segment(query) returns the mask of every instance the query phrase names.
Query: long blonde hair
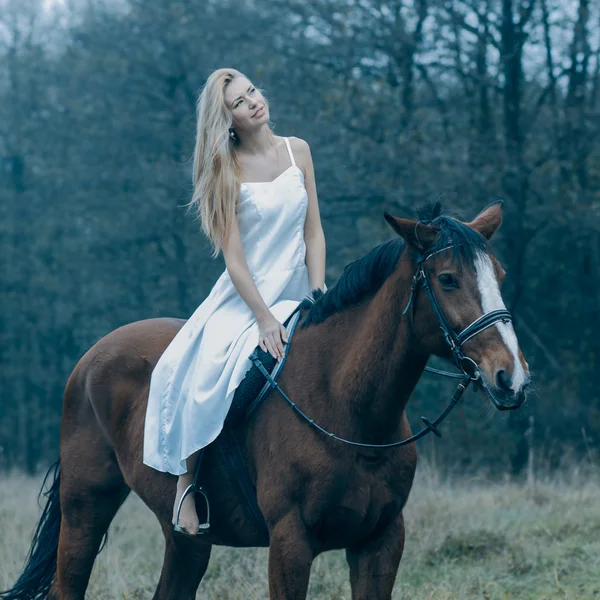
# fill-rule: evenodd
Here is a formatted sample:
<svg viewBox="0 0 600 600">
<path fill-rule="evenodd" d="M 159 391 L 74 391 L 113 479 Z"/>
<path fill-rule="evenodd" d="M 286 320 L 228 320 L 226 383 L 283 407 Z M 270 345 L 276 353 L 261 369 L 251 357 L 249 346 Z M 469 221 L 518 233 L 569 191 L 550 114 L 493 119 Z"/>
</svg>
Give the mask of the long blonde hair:
<svg viewBox="0 0 600 600">
<path fill-rule="evenodd" d="M 201 221 L 202 229 L 210 241 L 213 249 L 212 255 L 215 259 L 222 250 L 228 237 L 239 204 L 241 167 L 236 155 L 236 145 L 240 142 L 230 137 L 230 129 L 233 123 L 233 117 L 225 102 L 224 95 L 225 90 L 234 77 L 245 76 L 239 71 L 232 68 L 216 69 L 208 78 L 197 101 L 197 127 L 195 147 L 193 158 L 193 179 L 194 189 L 192 198 L 189 204 L 190 210 L 194 209 Z M 273 136 L 269 127 L 268 133 Z"/>
</svg>

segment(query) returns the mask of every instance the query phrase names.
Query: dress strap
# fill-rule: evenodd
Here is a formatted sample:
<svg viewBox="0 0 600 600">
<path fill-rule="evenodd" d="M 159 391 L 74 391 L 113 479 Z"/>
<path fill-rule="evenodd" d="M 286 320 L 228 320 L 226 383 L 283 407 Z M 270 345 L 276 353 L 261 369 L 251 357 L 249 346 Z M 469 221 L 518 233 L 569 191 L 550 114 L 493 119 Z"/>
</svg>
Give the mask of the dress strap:
<svg viewBox="0 0 600 600">
<path fill-rule="evenodd" d="M 294 158 L 289 141 L 287 137 L 284 137 L 285 142 L 287 147 L 292 166 L 296 166 L 296 164 Z"/>
</svg>

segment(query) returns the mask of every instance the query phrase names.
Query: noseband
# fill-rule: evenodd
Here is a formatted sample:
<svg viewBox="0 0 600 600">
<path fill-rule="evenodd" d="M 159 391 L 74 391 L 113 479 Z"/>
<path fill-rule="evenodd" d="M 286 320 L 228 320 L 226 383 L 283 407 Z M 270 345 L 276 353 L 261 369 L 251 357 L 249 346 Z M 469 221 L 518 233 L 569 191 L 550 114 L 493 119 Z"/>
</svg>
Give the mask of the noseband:
<svg viewBox="0 0 600 600">
<path fill-rule="evenodd" d="M 382 449 L 402 446 L 413 442 L 430 432 L 441 438 L 441 434 L 437 427 L 448 415 L 460 399 L 471 382 L 481 377 L 477 363 L 462 352 L 462 345 L 480 332 L 499 322 L 508 322 L 513 321 L 508 310 L 493 310 L 481 316 L 457 335 L 449 323 L 434 294 L 428 272 L 423 264 L 432 256 L 453 247 L 449 245 L 445 247 L 419 256 L 417 260 L 417 271 L 412 280 L 409 299 L 402 314 L 404 315 L 410 310 L 411 325 L 414 321 L 415 299 L 420 285 L 426 291 L 456 365 L 462 373 L 453 373 L 425 366 L 425 370 L 439 375 L 461 379 L 446 409 L 432 422 L 422 415 L 421 419 L 425 426 L 416 434 L 407 439 L 387 444 L 366 444 L 345 439 L 326 430 L 305 414 L 285 393 L 264 367 L 256 352 L 250 355 L 250 359 L 265 377 L 271 386 L 275 388 L 298 415 L 312 426 L 331 438 L 349 445 L 375 449 Z"/>
</svg>

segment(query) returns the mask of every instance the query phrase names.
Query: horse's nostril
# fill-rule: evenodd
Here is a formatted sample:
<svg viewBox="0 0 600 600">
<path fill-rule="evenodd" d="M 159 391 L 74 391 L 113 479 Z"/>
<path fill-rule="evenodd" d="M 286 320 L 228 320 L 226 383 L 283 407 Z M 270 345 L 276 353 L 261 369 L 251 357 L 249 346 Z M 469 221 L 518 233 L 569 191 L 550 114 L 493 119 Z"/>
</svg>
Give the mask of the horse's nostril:
<svg viewBox="0 0 600 600">
<path fill-rule="evenodd" d="M 512 383 L 510 377 L 507 375 L 505 370 L 501 369 L 496 372 L 496 385 L 498 389 L 506 391 L 510 391 Z"/>
</svg>

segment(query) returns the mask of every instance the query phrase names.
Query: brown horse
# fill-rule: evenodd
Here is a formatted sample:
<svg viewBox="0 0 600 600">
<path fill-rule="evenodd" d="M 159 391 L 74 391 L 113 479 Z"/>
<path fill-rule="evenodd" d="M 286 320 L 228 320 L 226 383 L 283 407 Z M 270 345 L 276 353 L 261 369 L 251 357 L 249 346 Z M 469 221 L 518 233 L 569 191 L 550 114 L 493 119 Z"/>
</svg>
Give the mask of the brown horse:
<svg viewBox="0 0 600 600">
<path fill-rule="evenodd" d="M 228 474 L 222 457 L 209 445 L 203 461 L 210 466 L 202 483 L 211 499 L 212 523 L 209 534 L 190 539 L 174 532 L 171 520 L 177 477 L 148 468 L 142 461 L 143 433 L 150 374 L 160 356 L 185 321 L 165 317 L 132 323 L 116 330 L 97 342 L 80 360 L 66 384 L 61 425 L 60 458 L 24 571 L 12 590 L 0 594 L 3 599 L 45 598 L 83 600 L 92 567 L 107 528 L 131 489 L 135 491 L 157 516 L 165 536 L 165 556 L 154 599 L 193 599 L 207 567 L 212 545 L 250 546 L 269 545 L 269 586 L 271 599 L 305 599 L 312 561 L 319 553 L 333 549 L 346 549 L 353 599 L 390 599 L 403 550 L 405 533 L 402 512 L 411 488 L 417 460 L 414 444 L 384 449 L 352 446 L 330 438 L 303 420 L 274 391 L 245 427 L 244 447 L 248 468 L 268 530 L 268 536 L 255 525 Z M 430 356 L 455 357 L 439 326 L 442 318 L 453 331 L 469 330 L 460 349 L 478 366 L 482 387 L 498 409 L 518 408 L 525 398 L 530 375 L 510 322 L 487 321 L 489 313 L 507 314 L 498 288 L 505 273 L 486 243 L 502 222 L 501 203 L 493 203 L 468 224 L 434 211 L 418 222 L 384 215 L 397 236 L 346 267 L 338 283 L 324 294 L 314 290 L 312 306 L 303 312 L 279 383 L 293 401 L 329 432 L 366 444 L 386 444 L 412 435 L 404 410 Z M 427 281 L 427 294 L 417 291 Z M 477 336 L 468 326 L 477 322 Z M 411 297 L 411 311 L 404 310 Z"/>
</svg>

